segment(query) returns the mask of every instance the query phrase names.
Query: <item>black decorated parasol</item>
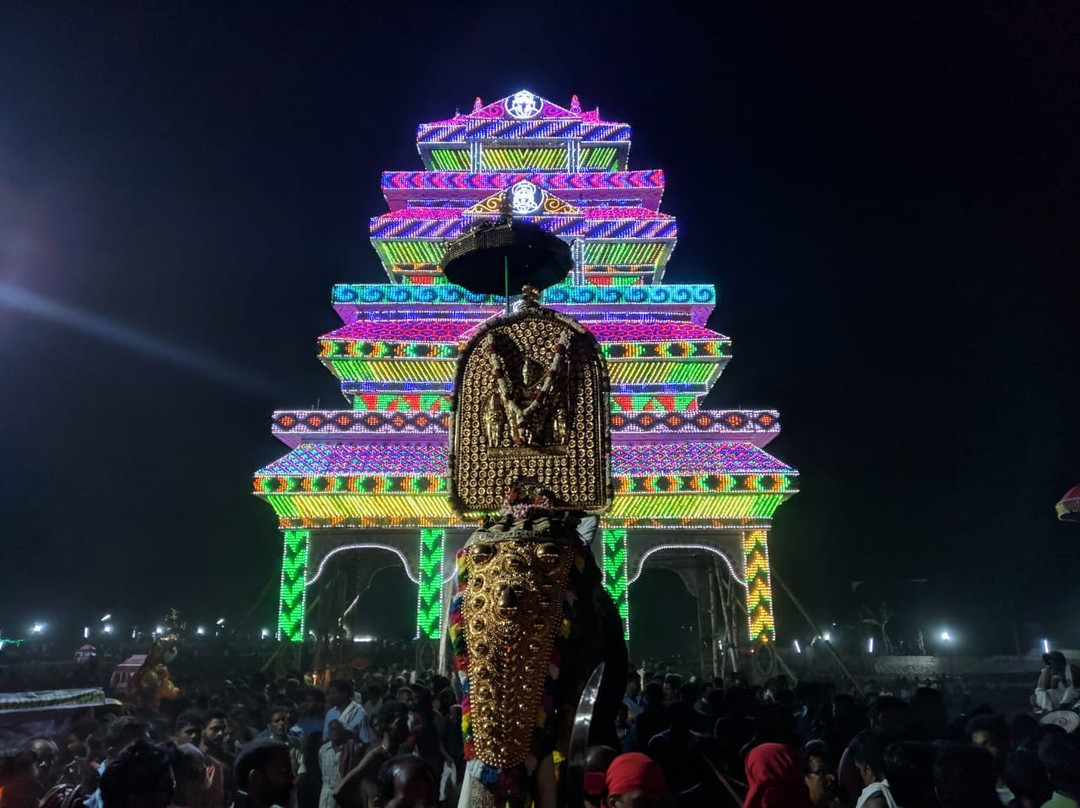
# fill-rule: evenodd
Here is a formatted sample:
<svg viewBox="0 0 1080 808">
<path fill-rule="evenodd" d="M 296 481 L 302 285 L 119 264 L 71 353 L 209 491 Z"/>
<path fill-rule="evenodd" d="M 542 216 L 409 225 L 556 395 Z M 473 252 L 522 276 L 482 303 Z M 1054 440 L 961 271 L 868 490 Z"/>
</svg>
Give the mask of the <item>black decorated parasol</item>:
<svg viewBox="0 0 1080 808">
<path fill-rule="evenodd" d="M 504 202 L 499 219 L 483 222 L 449 244 L 444 255 L 442 269 L 447 280 L 475 293 L 508 296 L 527 285 L 542 289 L 562 281 L 575 265 L 569 244 L 535 224 L 513 219 L 509 205 Z"/>
</svg>

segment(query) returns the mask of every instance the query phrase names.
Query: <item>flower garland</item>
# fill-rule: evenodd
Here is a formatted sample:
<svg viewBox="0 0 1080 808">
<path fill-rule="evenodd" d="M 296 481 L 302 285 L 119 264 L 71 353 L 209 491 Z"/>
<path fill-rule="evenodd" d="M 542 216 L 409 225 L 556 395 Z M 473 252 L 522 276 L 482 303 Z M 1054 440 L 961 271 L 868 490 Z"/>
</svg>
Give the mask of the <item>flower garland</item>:
<svg viewBox="0 0 1080 808">
<path fill-rule="evenodd" d="M 541 401 L 550 392 L 555 376 L 562 366 L 569 348 L 573 332 L 564 329 L 560 335 L 552 357 L 539 383 L 526 393 L 533 399 L 522 409 L 512 397 L 508 376 L 502 357 L 494 348 L 494 332 L 489 332 L 481 342 L 480 348 L 488 359 L 515 445 L 522 446 L 521 428 L 525 421 L 539 406 Z"/>
</svg>

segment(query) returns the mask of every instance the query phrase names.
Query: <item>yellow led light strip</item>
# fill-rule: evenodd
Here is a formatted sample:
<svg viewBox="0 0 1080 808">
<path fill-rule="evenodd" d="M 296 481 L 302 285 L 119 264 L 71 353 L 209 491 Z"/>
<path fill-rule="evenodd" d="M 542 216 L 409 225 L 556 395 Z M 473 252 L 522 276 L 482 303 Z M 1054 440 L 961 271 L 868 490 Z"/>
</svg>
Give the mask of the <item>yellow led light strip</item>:
<svg viewBox="0 0 1080 808">
<path fill-rule="evenodd" d="M 775 641 L 775 625 L 768 548 L 768 531 L 763 529 L 748 530 L 744 535 L 743 544 L 746 571 L 747 591 L 746 601 L 750 641 Z"/>
</svg>

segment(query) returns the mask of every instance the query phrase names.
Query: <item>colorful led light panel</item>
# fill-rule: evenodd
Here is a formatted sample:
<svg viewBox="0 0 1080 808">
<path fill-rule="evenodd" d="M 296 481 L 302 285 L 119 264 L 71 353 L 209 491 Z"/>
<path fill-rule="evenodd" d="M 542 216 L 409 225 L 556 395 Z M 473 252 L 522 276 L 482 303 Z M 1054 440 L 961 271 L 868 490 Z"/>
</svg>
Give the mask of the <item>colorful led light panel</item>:
<svg viewBox="0 0 1080 808">
<path fill-rule="evenodd" d="M 304 628 L 306 604 L 306 589 L 305 585 L 308 550 L 309 532 L 304 530 L 284 530 L 283 534 L 284 546 L 280 586 L 277 639 L 287 641 L 302 641 L 304 636 Z"/>
<path fill-rule="evenodd" d="M 440 639 L 442 634 L 443 594 L 443 569 L 445 534 L 442 529 L 421 529 L 419 540 L 419 563 L 420 581 L 418 587 L 417 625 L 416 638 Z"/>
<path fill-rule="evenodd" d="M 462 334 L 482 321 L 482 317 L 468 319 L 454 320 L 430 318 L 403 319 L 399 320 L 366 319 L 356 321 L 323 335 L 320 339 L 325 340 L 403 341 L 424 343 L 443 342 L 456 342 Z"/>
<path fill-rule="evenodd" d="M 746 570 L 748 627 L 750 639 L 754 641 L 775 641 L 775 630 L 768 548 L 768 531 L 763 529 L 746 531 L 743 543 Z"/>
<path fill-rule="evenodd" d="M 444 475 L 448 472 L 449 450 L 448 446 L 428 446 L 369 444 L 341 444 L 310 443 L 302 445 L 257 472 L 259 477 L 284 476 L 385 474 Z"/>
<path fill-rule="evenodd" d="M 689 442 L 682 444 L 626 445 L 612 448 L 612 474 L 619 475 L 698 473 L 721 472 L 771 473 L 780 472 L 793 473 L 793 469 L 750 442 Z"/>
<path fill-rule="evenodd" d="M 627 567 L 628 558 L 627 539 L 627 531 L 623 528 L 607 528 L 601 530 L 603 584 L 612 598 L 623 622 L 624 630 L 624 639 L 629 639 L 629 597 Z"/>
</svg>

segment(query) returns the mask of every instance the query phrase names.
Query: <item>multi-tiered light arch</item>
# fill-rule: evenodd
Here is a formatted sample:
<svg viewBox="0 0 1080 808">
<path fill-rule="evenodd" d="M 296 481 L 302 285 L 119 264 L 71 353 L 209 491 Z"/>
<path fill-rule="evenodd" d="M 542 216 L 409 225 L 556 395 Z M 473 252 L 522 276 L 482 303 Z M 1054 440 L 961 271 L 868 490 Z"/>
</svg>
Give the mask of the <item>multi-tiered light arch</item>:
<svg viewBox="0 0 1080 808">
<path fill-rule="evenodd" d="M 629 574 L 666 547 L 722 556 L 746 592 L 749 639 L 766 641 L 774 636 L 767 534 L 776 508 L 797 490 L 798 473 L 762 449 L 780 430 L 776 410 L 698 410 L 731 356 L 731 340 L 705 326 L 716 302 L 713 286 L 662 283 L 677 238 L 676 219 L 659 211 L 665 180 L 661 170 L 628 170 L 631 128 L 580 108 L 575 97 L 567 109 L 524 91 L 447 120 L 421 125 L 416 139 L 425 170 L 385 172 L 381 184 L 390 211 L 370 221 L 370 237 L 390 283 L 335 285 L 331 300 L 344 325 L 319 338 L 319 358 L 339 380 L 350 409 L 327 411 L 294 410 L 274 412 L 272 430 L 292 451 L 256 473 L 254 491 L 275 509 L 284 537 L 279 632 L 283 640 L 303 639 L 307 588 L 331 556 L 352 545 L 395 550 L 418 584 L 417 636 L 441 637 L 448 555 L 471 528 L 457 520 L 446 500 L 450 390 L 459 351 L 476 327 L 505 308 L 503 298 L 470 293 L 445 281 L 440 266 L 445 243 L 494 215 L 508 192 L 517 214 L 572 242 L 575 268 L 567 283 L 544 290 L 543 304 L 574 316 L 595 334 L 609 363 L 612 388 L 612 465 L 617 496 L 599 531 L 605 582 L 630 627 Z"/>
</svg>

